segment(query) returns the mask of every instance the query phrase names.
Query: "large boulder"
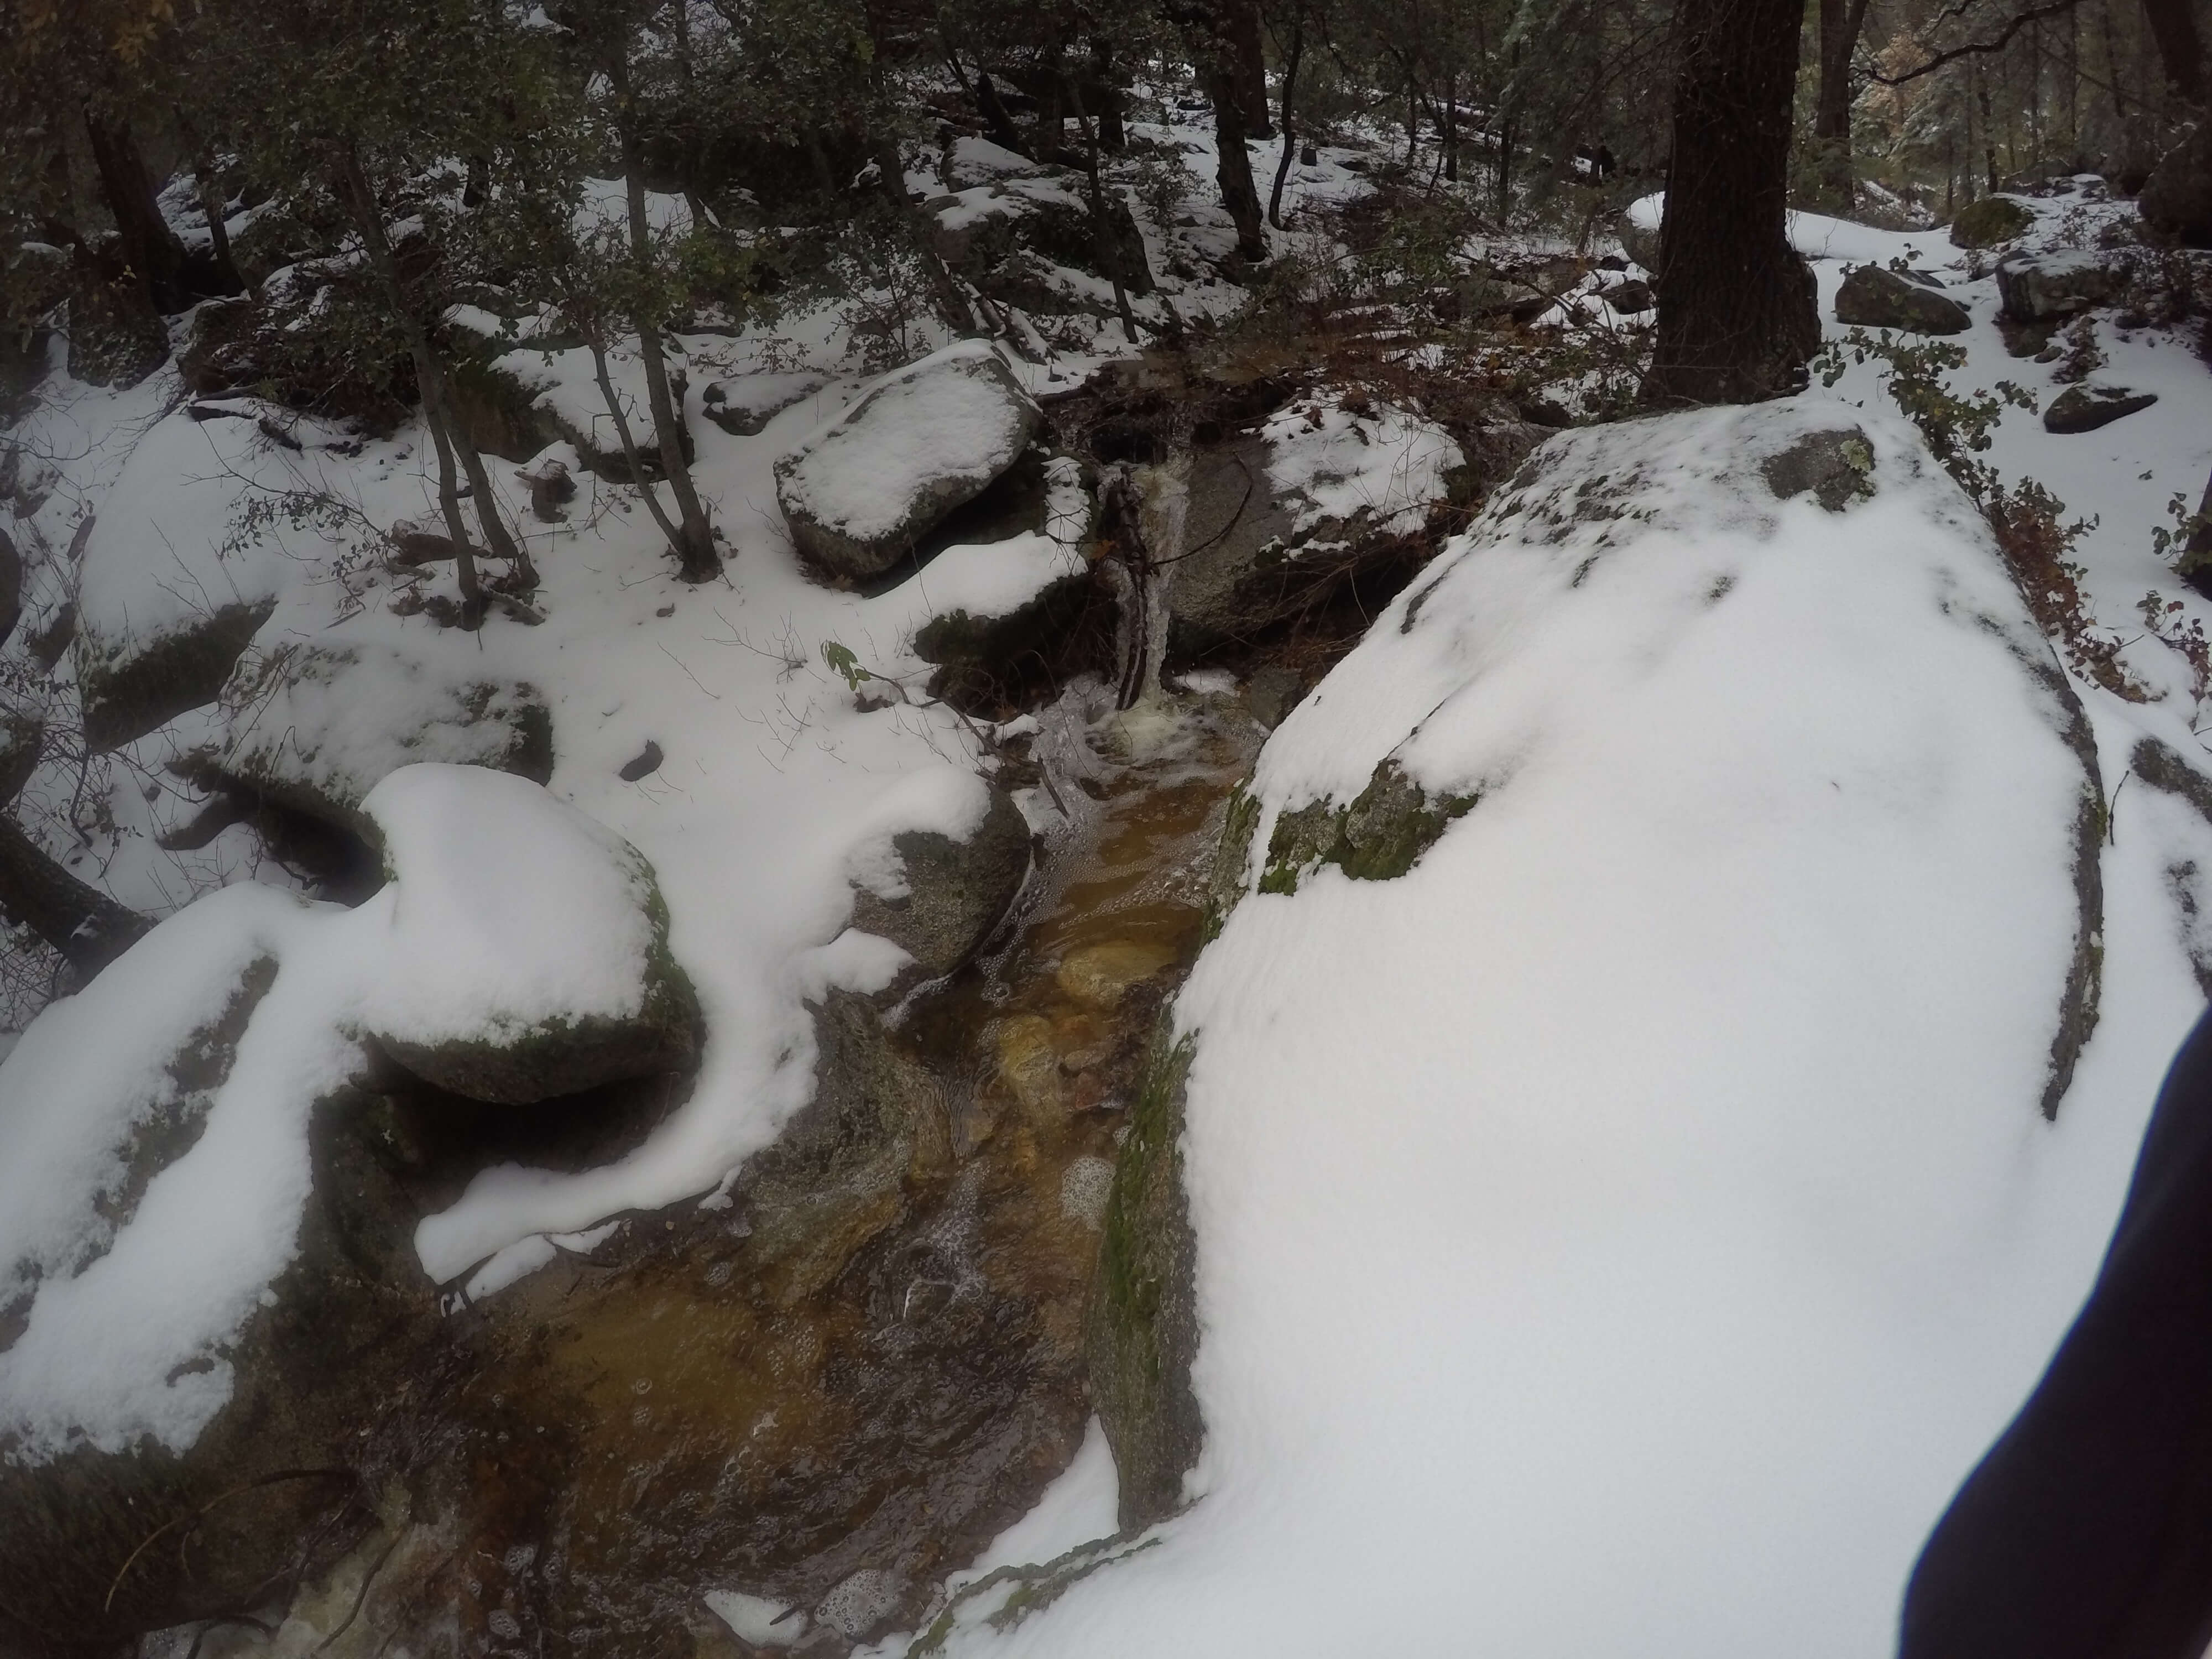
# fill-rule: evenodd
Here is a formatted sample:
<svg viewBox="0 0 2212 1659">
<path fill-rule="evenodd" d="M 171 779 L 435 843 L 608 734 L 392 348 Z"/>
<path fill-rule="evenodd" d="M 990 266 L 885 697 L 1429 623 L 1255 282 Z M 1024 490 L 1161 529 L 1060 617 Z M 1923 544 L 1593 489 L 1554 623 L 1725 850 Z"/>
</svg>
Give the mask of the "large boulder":
<svg viewBox="0 0 2212 1659">
<path fill-rule="evenodd" d="M 2043 1132 L 2094 1008 L 2103 801 L 2088 725 L 1980 516 L 1903 422 L 1785 402 L 1633 421 L 1552 440 L 1270 738 L 1226 826 L 1218 890 L 1233 901 L 1170 1013 L 1123 1149 L 1092 1301 L 1092 1392 L 1121 1462 L 1125 1523 L 1177 1516 L 1049 1604 L 1030 1586 L 1020 1649 L 1072 1659 L 1178 1650 L 1418 1651 L 1441 1628 L 1470 1648 L 1749 1652 L 1790 1647 L 1812 1601 L 1854 1649 L 1892 1642 L 1902 1574 L 1943 1500 L 2027 1389 L 2096 1264 L 2112 1199 L 2074 1182 L 2069 1139 Z M 951 1621 L 945 1655 L 993 1652 L 993 1631 Z M 1468 1552 L 1506 1568 L 1470 1601 L 1461 1586 Z M 1601 1556 L 1608 1594 L 1575 1595 Z"/>
<path fill-rule="evenodd" d="M 932 526 L 988 488 L 1018 459 L 1040 425 L 1041 413 L 998 355 L 982 342 L 964 342 L 945 349 L 882 380 L 826 432 L 775 465 L 778 497 L 799 554 L 828 577 L 865 582 L 890 570 Z"/>
<path fill-rule="evenodd" d="M 550 779 L 554 758 L 550 713 L 542 696 L 528 684 L 487 678 L 477 671 L 473 652 L 448 661 L 366 640 L 350 642 L 289 642 L 264 655 L 251 653 L 233 672 L 221 696 L 225 737 L 210 765 L 220 780 L 368 839 L 375 830 L 362 805 L 379 781 L 401 767 L 422 762 L 487 767 L 544 784 Z"/>
<path fill-rule="evenodd" d="M 2212 247 L 2212 118 L 2199 120 L 2190 135 L 2166 152 L 2143 183 L 2138 206 L 2146 224 L 2191 247 Z"/>
<path fill-rule="evenodd" d="M 1880 266 L 1861 265 L 1848 271 L 1834 301 L 1837 320 L 1846 324 L 1899 329 L 1929 334 L 1948 335 L 1966 331 L 1971 325 L 1971 318 L 1964 307 L 1936 289 Z"/>
<path fill-rule="evenodd" d="M 2094 249 L 2076 249 L 2036 254 L 2014 253 L 2000 261 L 1995 272 L 2003 311 L 2014 323 L 2029 324 L 2057 319 L 2120 300 L 2131 276 L 2131 262 L 2124 255 Z"/>
<path fill-rule="evenodd" d="M 668 915 L 649 863 L 627 842 L 528 780 L 472 766 L 417 763 L 392 773 L 367 794 L 361 809 L 375 823 L 391 881 L 378 900 L 390 920 L 379 972 L 362 994 L 361 1030 L 408 1073 L 471 1100 L 516 1106 L 579 1093 L 620 1079 L 684 1072 L 698 1052 L 700 1017 L 695 991 L 668 950 Z"/>
<path fill-rule="evenodd" d="M 1339 597 L 1354 582 L 1394 585 L 1411 576 L 1431 549 L 1423 534 L 1431 509 L 1480 495 L 1513 470 L 1547 434 L 1503 412 L 1492 423 L 1474 428 L 1465 447 L 1425 417 L 1394 406 L 1322 394 L 1277 410 L 1254 430 L 1196 450 L 1191 458 L 1180 523 L 1181 543 L 1169 568 L 1170 658 L 1178 663 L 1251 641 Z"/>
<path fill-rule="evenodd" d="M 364 1401 L 387 1389 L 402 1355 L 437 1322 L 434 1301 L 410 1285 L 362 1295 L 373 1232 L 356 1203 L 374 1209 L 378 1182 L 373 1159 L 331 1184 L 330 1204 L 301 1215 L 307 1152 L 270 1074 L 296 1057 L 319 1072 L 325 1036 L 261 1020 L 278 974 L 323 918 L 290 896 L 249 884 L 224 890 L 171 917 L 78 994 L 50 1006 L 0 1068 L 0 1646 L 30 1644 L 61 1629 L 78 1641 L 112 1643 L 152 1626 L 234 1613 L 297 1558 L 310 1571 L 329 1560 L 353 1533 Z M 319 1086 L 343 1092 L 343 1064 Z"/>
</svg>

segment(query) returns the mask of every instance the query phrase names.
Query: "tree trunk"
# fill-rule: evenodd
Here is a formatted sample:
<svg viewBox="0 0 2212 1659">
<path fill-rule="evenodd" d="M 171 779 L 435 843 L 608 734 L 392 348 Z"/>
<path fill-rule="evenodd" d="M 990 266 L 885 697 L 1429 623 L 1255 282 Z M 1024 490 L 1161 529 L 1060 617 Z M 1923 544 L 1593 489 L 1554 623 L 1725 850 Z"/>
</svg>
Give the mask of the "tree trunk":
<svg viewBox="0 0 2212 1659">
<path fill-rule="evenodd" d="M 678 503 L 680 538 L 676 547 L 682 579 L 696 583 L 712 580 L 722 574 L 708 516 L 690 475 L 684 449 L 683 421 L 671 392 L 659 323 L 648 300 L 629 320 L 639 340 L 640 359 L 664 476 Z M 646 202 L 643 151 L 624 46 L 611 52 L 605 65 L 612 82 L 617 107 L 630 253 L 641 279 L 649 278 L 653 256 Z M 650 482 L 640 475 L 635 481 L 641 492 L 652 489 Z M 892 180 L 902 201 L 904 193 L 902 174 Z"/>
<path fill-rule="evenodd" d="M 1855 201 L 1855 186 L 1850 129 L 1852 100 L 1851 60 L 1866 14 L 1869 0 L 1819 0 L 1819 75 L 1814 131 L 1820 191 L 1824 204 L 1847 213 Z"/>
<path fill-rule="evenodd" d="M 1206 91 L 1212 106 L 1218 158 L 1217 180 L 1224 204 L 1237 228 L 1238 254 L 1255 264 L 1266 259 L 1267 248 L 1261 206 L 1246 146 L 1247 134 L 1237 89 L 1224 54 L 1215 54 L 1204 70 Z"/>
<path fill-rule="evenodd" d="M 683 420 L 673 403 L 657 319 L 642 313 L 632 319 L 639 339 L 641 360 L 664 472 L 678 505 L 683 538 L 678 553 L 683 579 L 694 583 L 713 580 L 722 573 L 708 517 L 691 477 L 684 452 Z M 650 234 L 647 218 L 641 155 L 634 138 L 625 142 L 625 184 L 633 255 L 642 267 L 651 260 Z M 641 477 L 641 489 L 651 487 Z"/>
<path fill-rule="evenodd" d="M 2190 0 L 2144 0 L 2144 15 L 2157 49 L 2166 81 L 2174 98 L 2194 109 L 2201 109 L 2206 102 L 2202 43 L 2194 21 Z"/>
<path fill-rule="evenodd" d="M 1282 149 L 1272 187 L 1267 212 L 1268 222 L 1279 230 L 1284 228 L 1280 208 L 1284 190 L 1295 151 L 1294 95 L 1303 49 L 1304 15 L 1302 8 L 1295 18 L 1284 71 L 1280 116 Z"/>
<path fill-rule="evenodd" d="M 1658 319 L 1645 396 L 1660 404 L 1754 401 L 1798 389 L 1820 337 L 1813 277 L 1785 235 L 1792 106 L 1804 0 L 1682 0 L 1677 20 L 1682 54 L 1674 100 L 1672 159 L 1656 281 Z"/>
<path fill-rule="evenodd" d="M 78 878 L 38 846 L 10 817 L 0 817 L 0 908 L 13 922 L 27 927 L 58 951 L 82 978 L 88 980 L 150 930 L 152 923 Z"/>
<path fill-rule="evenodd" d="M 1257 0 L 1223 0 L 1223 31 L 1230 60 L 1228 66 L 1247 138 L 1265 138 L 1272 137 L 1261 19 Z"/>
<path fill-rule="evenodd" d="M 439 461 L 441 511 L 456 551 L 457 580 L 462 594 L 464 622 L 472 629 L 481 618 L 483 606 L 472 551 L 460 507 L 454 462 L 454 449 L 470 450 L 453 417 L 443 368 L 424 325 L 410 305 L 372 188 L 356 149 L 349 145 L 339 153 L 336 171 L 337 197 L 349 210 L 392 316 L 406 337 L 425 416 Z M 487 511 L 496 513 L 489 501 L 479 501 L 479 518 Z"/>
<path fill-rule="evenodd" d="M 1030 152 L 988 72 L 979 70 L 976 83 L 976 98 L 978 107 L 991 134 L 992 141 L 1003 148 L 1026 157 Z"/>
<path fill-rule="evenodd" d="M 105 198 L 117 224 L 123 254 L 157 313 L 167 316 L 187 308 L 196 297 L 187 276 L 185 251 L 159 211 L 153 183 L 128 124 L 107 122 L 87 107 L 83 120 Z"/>
</svg>

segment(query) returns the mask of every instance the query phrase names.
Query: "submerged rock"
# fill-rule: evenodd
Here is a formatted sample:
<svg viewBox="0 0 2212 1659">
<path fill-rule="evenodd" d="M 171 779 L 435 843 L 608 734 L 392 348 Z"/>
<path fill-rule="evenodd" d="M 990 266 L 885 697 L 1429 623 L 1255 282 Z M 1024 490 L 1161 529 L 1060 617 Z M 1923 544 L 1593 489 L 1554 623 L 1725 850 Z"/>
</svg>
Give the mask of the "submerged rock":
<svg viewBox="0 0 2212 1659">
<path fill-rule="evenodd" d="M 1037 429 L 1041 414 L 1001 360 L 986 345 L 969 341 L 947 348 L 882 381 L 825 433 L 775 465 L 778 496 L 799 552 L 822 573 L 844 580 L 865 581 L 890 569 L 922 535 L 955 508 L 979 495 L 1016 462 Z"/>
</svg>

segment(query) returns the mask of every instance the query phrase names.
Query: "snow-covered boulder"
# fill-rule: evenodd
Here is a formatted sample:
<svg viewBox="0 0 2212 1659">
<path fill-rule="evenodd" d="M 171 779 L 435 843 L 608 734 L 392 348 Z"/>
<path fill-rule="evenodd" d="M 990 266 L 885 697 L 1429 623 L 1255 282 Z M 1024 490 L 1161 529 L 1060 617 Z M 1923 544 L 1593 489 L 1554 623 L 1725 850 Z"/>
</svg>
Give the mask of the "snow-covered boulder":
<svg viewBox="0 0 2212 1659">
<path fill-rule="evenodd" d="M 235 413 L 198 421 L 184 410 L 171 414 L 138 440 L 100 511 L 82 558 L 76 658 L 87 740 L 96 748 L 112 747 L 142 735 L 185 710 L 211 702 L 285 590 L 329 550 L 313 527 L 290 528 L 281 515 L 255 527 L 245 524 L 247 501 L 319 495 L 347 499 L 342 465 L 328 467 L 321 444 L 336 436 L 313 422 L 299 422 L 291 448 L 270 440 L 249 403 Z"/>
<path fill-rule="evenodd" d="M 375 902 L 383 918 L 376 975 L 363 992 L 360 1028 L 408 1072 L 470 1099 L 517 1105 L 579 1092 L 614 1080 L 684 1070 L 696 1053 L 699 1013 L 691 986 L 668 951 L 668 916 L 650 866 L 628 842 L 528 780 L 477 767 L 419 763 L 392 772 L 367 793 L 362 809 L 378 828 L 391 882 Z"/>
<path fill-rule="evenodd" d="M 702 390 L 702 409 L 706 417 L 734 436 L 757 435 L 775 415 L 820 392 L 830 378 L 817 372 L 793 370 L 750 374 L 708 382 Z"/>
<path fill-rule="evenodd" d="M 936 978 L 950 973 L 969 957 L 1005 915 L 1025 882 L 1030 862 L 1030 836 L 1026 820 L 1006 789 L 992 787 L 974 823 L 963 836 L 915 830 L 891 836 L 888 854 L 854 890 L 853 926 L 896 943 L 914 959 L 914 979 Z"/>
<path fill-rule="evenodd" d="M 2000 261 L 1995 272 L 2004 315 L 2023 324 L 2051 321 L 2119 300 L 2130 279 L 2131 267 L 2126 255 L 2094 249 L 2075 249 L 2035 253 L 2014 253 Z"/>
<path fill-rule="evenodd" d="M 985 343 L 963 341 L 884 379 L 823 434 L 775 465 L 778 497 L 800 554 L 831 577 L 863 582 L 890 569 L 920 537 L 954 509 L 981 493 L 1018 459 L 1039 426 L 1040 412 L 994 351 Z"/>
<path fill-rule="evenodd" d="M 1972 321 L 1965 308 L 1934 287 L 1875 265 L 1860 265 L 1848 271 L 1837 294 L 1834 307 L 1837 320 L 1850 325 L 1887 327 L 1945 336 L 1966 331 Z"/>
<path fill-rule="evenodd" d="M 378 781 L 401 767 L 425 761 L 484 767 L 544 783 L 551 775 L 554 757 L 550 711 L 539 693 L 526 684 L 483 678 L 476 669 L 473 653 L 446 660 L 374 641 L 292 643 L 242 660 L 221 694 L 226 738 L 213 769 L 222 779 L 365 836 L 374 832 L 361 805 Z"/>
<path fill-rule="evenodd" d="M 296 1300 L 268 1288 L 295 1252 L 307 1184 L 304 1101 L 343 1087 L 351 1045 L 276 990 L 342 914 L 249 884 L 215 893 L 168 919 L 80 992 L 46 1008 L 0 1067 L 0 1634 L 66 1628 L 81 1639 L 112 1641 L 154 1625 L 223 1612 L 282 1569 L 329 1505 L 330 1486 L 280 1472 L 329 1465 L 358 1441 L 355 1419 L 331 1433 L 333 1365 L 360 1379 L 398 1347 L 390 1314 L 346 1307 L 319 1270 Z M 179 1529 L 224 1492 L 250 1492 L 193 1538 L 189 1563 L 175 1549 L 133 1552 L 157 1528 Z"/>
<path fill-rule="evenodd" d="M 1145 1501 L 1125 1522 L 1194 1504 L 1126 1558 L 1002 1606 L 1002 1619 L 948 1621 L 947 1654 L 1310 1652 L 1449 1645 L 1470 1651 L 1883 1652 L 1913 1554 L 1952 1489 L 2032 1382 L 2093 1264 L 2058 1252 L 2051 1162 L 2066 1150 L 2046 1127 L 2094 1007 L 2100 794 L 2085 721 L 1978 514 L 1905 426 L 1844 405 L 1790 403 L 1690 413 L 1565 434 L 1549 442 L 1276 732 L 1229 821 L 1226 915 L 1176 1003 L 1121 1156 L 1094 1295 L 1094 1396 Z"/>
<path fill-rule="evenodd" d="M 1180 526 L 1181 544 L 1167 590 L 1170 652 L 1176 660 L 1199 656 L 1231 641 L 1249 641 L 1284 621 L 1308 611 L 1342 583 L 1399 553 L 1395 539 L 1422 529 L 1431 509 L 1451 495 L 1453 472 L 1469 459 L 1441 427 L 1412 411 L 1380 403 L 1353 404 L 1328 392 L 1288 405 L 1267 418 L 1256 430 L 1194 454 Z M 1484 430 L 1492 477 L 1509 472 L 1537 441 L 1535 430 L 1511 423 Z"/>
</svg>

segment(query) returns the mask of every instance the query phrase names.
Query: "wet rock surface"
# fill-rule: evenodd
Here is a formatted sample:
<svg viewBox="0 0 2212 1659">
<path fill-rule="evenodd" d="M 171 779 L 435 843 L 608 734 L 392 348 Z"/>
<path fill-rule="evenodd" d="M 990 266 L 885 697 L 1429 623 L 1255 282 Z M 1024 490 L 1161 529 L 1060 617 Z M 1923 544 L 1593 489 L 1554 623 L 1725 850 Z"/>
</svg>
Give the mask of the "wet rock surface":
<svg viewBox="0 0 2212 1659">
<path fill-rule="evenodd" d="M 1018 809 L 1003 789 L 993 788 L 984 819 L 970 836 L 959 840 L 935 832 L 908 831 L 893 837 L 892 848 L 902 867 L 905 892 L 888 898 L 863 888 L 855 890 L 853 927 L 891 940 L 909 953 L 921 978 L 939 978 L 965 963 L 1008 911 L 1029 871 L 1030 858 L 1030 829 Z"/>
<path fill-rule="evenodd" d="M 763 1598 L 804 1653 L 836 1655 L 892 1629 L 925 1630 L 944 1577 L 1026 1510 L 1080 1445 L 1099 1357 L 1086 1322 L 1122 1146 L 1161 1010 L 1198 943 L 1208 870 L 1231 789 L 1262 734 L 1240 693 L 1220 688 L 1117 714 L 1095 686 L 1040 717 L 1064 812 L 1018 751 L 1009 763 L 1045 833 L 1015 935 L 890 1018 L 878 999 L 833 991 L 816 1007 L 817 1096 L 720 1199 L 678 1205 L 558 1242 L 551 1264 L 495 1293 L 471 1293 L 477 1267 L 434 1285 L 412 1249 L 413 1230 L 493 1164 L 590 1169 L 635 1148 L 690 1086 L 682 1075 L 614 1084 L 518 1109 L 374 1066 L 317 1109 L 310 1139 L 315 1190 L 297 1259 L 238 1345 L 239 1392 L 185 1461 L 137 1453 L 8 1474 L 11 1585 L 40 1578 L 45 1599 L 9 1602 L 43 1628 L 102 1638 L 172 1626 L 146 1653 L 325 1653 L 725 1655 L 754 1651 L 705 1610 L 708 1589 Z M 918 900 L 934 878 L 927 857 L 908 863 Z M 111 1616 L 83 1623 L 121 1573 Z"/>
</svg>

